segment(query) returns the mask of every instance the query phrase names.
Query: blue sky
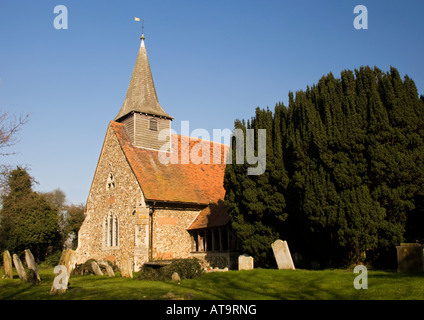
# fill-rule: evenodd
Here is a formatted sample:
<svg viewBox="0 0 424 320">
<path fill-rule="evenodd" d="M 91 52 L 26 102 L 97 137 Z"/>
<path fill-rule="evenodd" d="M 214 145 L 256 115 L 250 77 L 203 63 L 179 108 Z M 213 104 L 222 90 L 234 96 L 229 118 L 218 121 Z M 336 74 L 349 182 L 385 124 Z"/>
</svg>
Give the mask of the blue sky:
<svg viewBox="0 0 424 320">
<path fill-rule="evenodd" d="M 133 21 L 135 16 L 144 19 L 146 47 L 160 104 L 175 119 L 171 126 L 179 133 L 181 121 L 190 121 L 190 129 L 203 128 L 207 130 L 233 128 L 234 119 L 248 119 L 253 116 L 255 107 L 272 108 L 280 101 L 286 103 L 289 91 L 296 92 L 314 84 L 329 71 L 339 78 L 341 70 L 358 68 L 364 65 L 376 66 L 387 72 L 392 65 L 415 81 L 420 95 L 424 93 L 424 36 L 424 1 L 358 0 L 310 1 L 254 0 L 200 0 L 98 1 L 0 0 L 0 110 L 18 115 L 29 113 L 30 119 L 19 134 L 20 142 L 11 149 L 17 155 L 0 158 L 1 164 L 22 165 L 30 167 L 30 173 L 39 183 L 34 189 L 45 192 L 59 188 L 64 191 L 70 203 L 85 203 L 97 163 L 108 124 L 118 113 L 125 97 L 140 43 L 141 23 Z M 353 23 L 356 16 L 353 12 L 355 5 L 365 5 L 368 10 L 368 30 L 355 30 Z M 56 30 L 52 22 L 57 15 L 53 11 L 56 5 L 65 5 L 68 10 L 68 30 Z"/>
</svg>

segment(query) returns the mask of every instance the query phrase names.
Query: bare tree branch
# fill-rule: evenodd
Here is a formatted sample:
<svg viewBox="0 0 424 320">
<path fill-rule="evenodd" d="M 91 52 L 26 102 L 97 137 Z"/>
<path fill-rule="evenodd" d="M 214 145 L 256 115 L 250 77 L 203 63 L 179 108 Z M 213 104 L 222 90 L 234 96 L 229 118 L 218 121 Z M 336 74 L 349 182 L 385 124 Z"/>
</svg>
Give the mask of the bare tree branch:
<svg viewBox="0 0 424 320">
<path fill-rule="evenodd" d="M 17 134 L 21 130 L 22 126 L 28 122 L 29 118 L 28 114 L 24 115 L 16 116 L 11 117 L 8 112 L 4 112 L 0 114 L 0 150 L 10 147 L 16 144 L 19 140 Z M 6 153 L 0 152 L 0 156 L 2 156 L 14 154 L 14 152 L 10 153 Z"/>
</svg>

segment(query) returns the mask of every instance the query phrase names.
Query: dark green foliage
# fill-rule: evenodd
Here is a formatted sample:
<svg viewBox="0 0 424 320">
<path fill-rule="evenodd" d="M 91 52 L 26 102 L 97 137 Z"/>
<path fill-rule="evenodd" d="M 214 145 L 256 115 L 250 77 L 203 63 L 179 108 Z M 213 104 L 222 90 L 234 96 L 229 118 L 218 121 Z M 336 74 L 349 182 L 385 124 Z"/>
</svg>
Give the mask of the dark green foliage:
<svg viewBox="0 0 424 320">
<path fill-rule="evenodd" d="M 144 280 L 150 280 L 167 281 L 171 280 L 173 272 L 177 272 L 181 280 L 186 279 L 191 279 L 200 276 L 202 273 L 202 267 L 197 259 L 176 259 L 171 262 L 171 264 L 165 266 L 159 267 L 143 266 L 141 271 L 137 279 Z"/>
<path fill-rule="evenodd" d="M 228 165 L 225 173 L 226 202 L 235 232 L 241 240 L 243 249 L 263 265 L 274 260 L 268 245 L 278 238 L 288 240 L 292 252 L 301 253 L 307 261 L 318 260 L 323 266 L 331 266 L 349 263 L 381 261 L 389 255 L 393 259 L 394 248 L 402 241 L 424 240 L 424 233 L 421 228 L 424 218 L 424 98 L 419 96 L 413 80 L 406 76 L 403 81 L 394 67 L 386 74 L 377 68 L 362 67 L 354 72 L 348 70 L 341 72 L 341 79 L 336 79 L 331 73 L 321 78 L 317 84 L 295 94 L 289 92 L 289 105 L 287 109 L 281 104 L 277 104 L 273 116 L 270 111 L 257 109 L 254 117 L 247 125 L 242 121 L 236 121 L 235 128 L 267 129 L 267 165 L 265 173 L 260 176 L 248 176 L 246 171 L 247 165 Z"/>
<path fill-rule="evenodd" d="M 26 249 L 30 249 L 37 261 L 44 260 L 48 252 L 54 250 L 61 242 L 58 223 L 58 210 L 50 205 L 44 196 L 32 190 L 32 179 L 24 169 L 18 168 L 10 172 L 8 179 L 9 192 L 2 197 L 3 205 L 0 214 L 0 249 L 20 254 Z"/>
<path fill-rule="evenodd" d="M 63 233 L 65 238 L 72 237 L 72 241 L 71 248 L 75 250 L 78 246 L 78 232 L 85 218 L 84 209 L 84 205 L 69 205 L 65 207 L 63 216 L 64 224 Z"/>
<path fill-rule="evenodd" d="M 48 266 L 54 267 L 60 264 L 59 263 L 59 262 L 62 255 L 62 250 L 58 249 L 57 250 L 49 254 L 44 261 Z"/>
<path fill-rule="evenodd" d="M 66 196 L 64 192 L 59 189 L 50 192 L 42 193 L 43 197 L 49 202 L 52 207 L 58 210 L 59 214 L 59 221 L 60 233 L 64 246 L 72 249 L 76 249 L 78 245 L 78 232 L 85 218 L 84 211 L 84 204 L 76 205 L 73 204 L 69 205 L 66 204 Z"/>
<path fill-rule="evenodd" d="M 249 165 L 245 159 L 244 164 L 231 166 L 231 170 L 227 169 L 224 179 L 224 185 L 227 191 L 225 202 L 231 218 L 233 228 L 240 239 L 243 251 L 255 257 L 255 264 L 259 266 L 268 266 L 274 262 L 269 259 L 271 252 L 270 244 L 279 238 L 279 233 L 282 227 L 282 223 L 287 217 L 284 192 L 288 183 L 288 179 L 284 165 L 282 144 L 284 139 L 281 131 L 285 129 L 287 113 L 285 107 L 278 103 L 274 117 L 270 110 L 264 110 L 256 109 L 256 117 L 246 124 L 237 120 L 234 127 L 245 131 L 250 129 L 254 130 L 255 142 L 255 154 L 259 156 L 257 142 L 259 129 L 266 129 L 266 171 L 260 175 L 247 175 L 247 169 Z M 233 148 L 232 153 L 233 160 L 236 160 L 236 148 Z M 233 146 L 237 145 L 236 137 L 233 137 Z"/>
</svg>

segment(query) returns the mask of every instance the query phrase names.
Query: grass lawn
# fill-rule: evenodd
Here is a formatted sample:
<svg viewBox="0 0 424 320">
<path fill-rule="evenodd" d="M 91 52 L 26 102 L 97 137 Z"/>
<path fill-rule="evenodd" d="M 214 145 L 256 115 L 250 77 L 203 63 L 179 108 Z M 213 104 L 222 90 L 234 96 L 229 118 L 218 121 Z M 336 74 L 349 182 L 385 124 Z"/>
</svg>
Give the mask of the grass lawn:
<svg viewBox="0 0 424 320">
<path fill-rule="evenodd" d="M 10 280 L 0 279 L 0 300 L 7 300 L 144 300 L 177 299 L 212 300 L 424 300 L 424 273 L 418 274 L 397 273 L 396 271 L 388 271 L 368 270 L 368 289 L 356 290 L 353 285 L 353 280 L 359 275 L 350 270 L 343 270 L 339 269 L 318 271 L 306 270 L 287 270 L 257 269 L 250 271 L 235 271 L 207 273 L 196 279 L 182 280 L 180 284 L 170 281 L 155 281 L 137 280 L 136 276 L 132 279 L 123 278 L 118 275 L 111 278 L 104 276 L 71 276 L 69 288 L 65 294 L 53 296 L 49 294 L 54 279 L 53 268 L 39 267 L 39 272 L 42 279 L 41 283 L 37 285 L 30 285 L 22 282 L 15 273 L 14 279 Z M 1 269 L 0 278 L 4 274 Z"/>
</svg>

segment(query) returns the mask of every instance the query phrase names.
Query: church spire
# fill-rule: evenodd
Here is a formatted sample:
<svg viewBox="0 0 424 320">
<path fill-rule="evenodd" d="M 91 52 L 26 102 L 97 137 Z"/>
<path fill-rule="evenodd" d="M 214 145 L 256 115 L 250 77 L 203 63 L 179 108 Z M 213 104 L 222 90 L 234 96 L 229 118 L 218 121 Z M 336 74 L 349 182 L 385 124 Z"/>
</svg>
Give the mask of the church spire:
<svg viewBox="0 0 424 320">
<path fill-rule="evenodd" d="M 144 34 L 142 34 L 140 47 L 135 65 L 125 99 L 120 111 L 116 117 L 115 122 L 121 119 L 125 116 L 133 112 L 137 112 L 145 114 L 173 119 L 170 115 L 166 113 L 159 103 L 156 92 L 150 68 L 144 41 L 145 39 Z"/>
</svg>

